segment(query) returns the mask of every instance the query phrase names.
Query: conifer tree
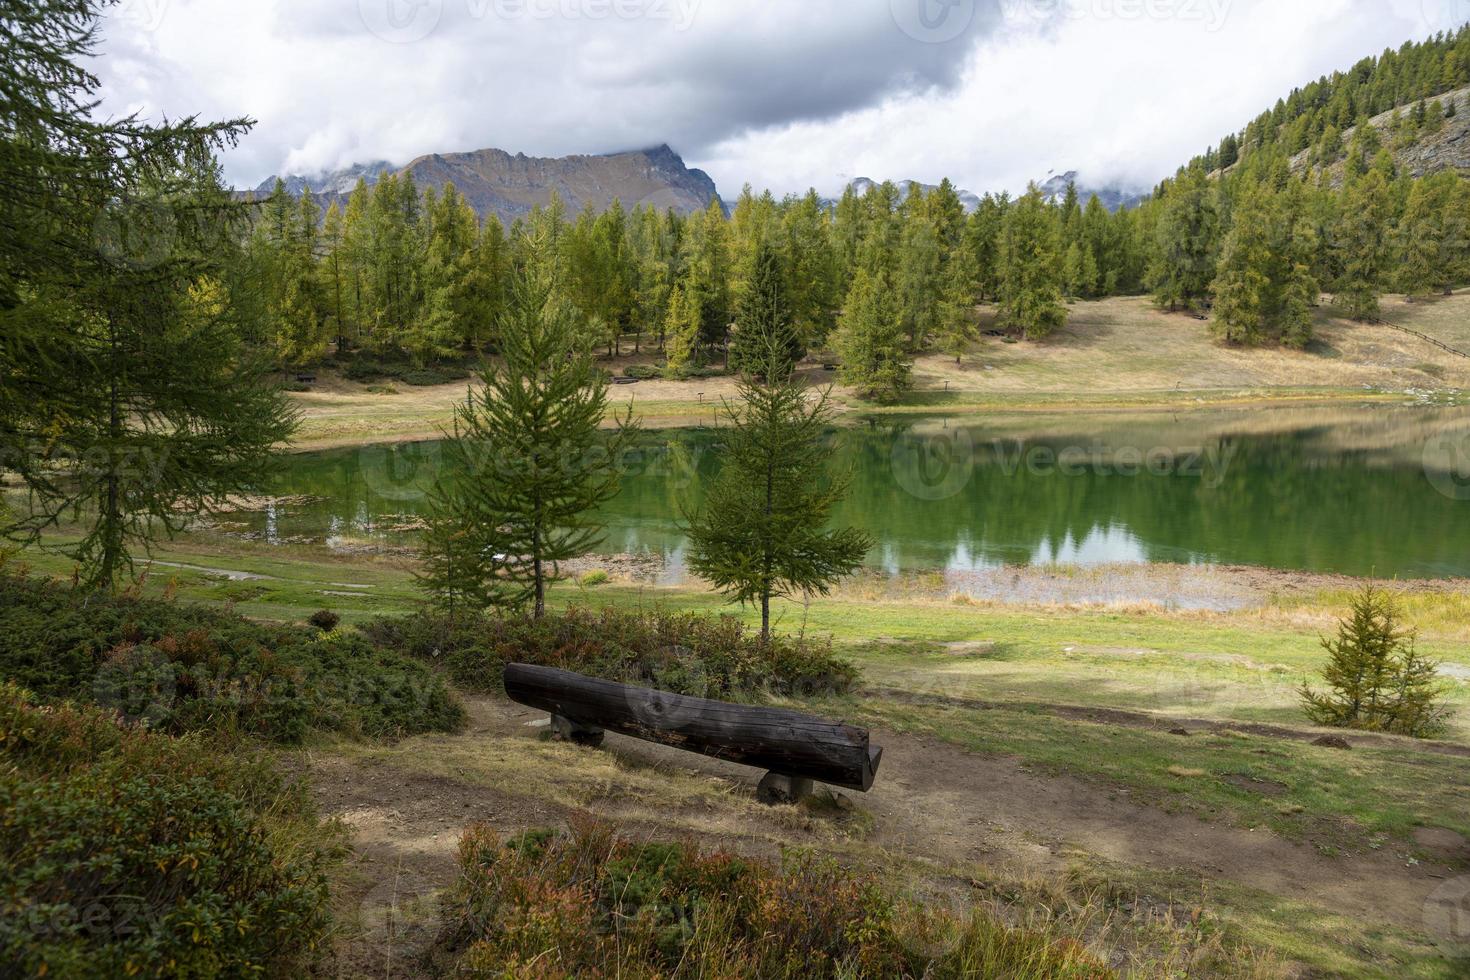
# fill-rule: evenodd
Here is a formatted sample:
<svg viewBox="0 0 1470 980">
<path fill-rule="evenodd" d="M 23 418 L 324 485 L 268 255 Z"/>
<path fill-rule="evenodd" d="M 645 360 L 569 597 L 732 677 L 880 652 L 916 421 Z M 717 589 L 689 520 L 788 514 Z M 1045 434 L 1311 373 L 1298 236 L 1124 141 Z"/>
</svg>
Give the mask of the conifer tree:
<svg viewBox="0 0 1470 980">
<path fill-rule="evenodd" d="M 1062 263 L 1058 251 L 1056 225 L 1038 189 L 1034 186 L 1009 209 L 1002 224 L 999 259 L 1001 266 L 1000 317 L 1002 322 L 1031 339 L 1046 337 L 1066 321 L 1067 312 L 1061 296 Z"/>
<path fill-rule="evenodd" d="M 1359 321 L 1375 317 L 1379 310 L 1379 298 L 1388 281 L 1393 210 L 1388 181 L 1382 171 L 1374 168 L 1351 183 L 1345 191 L 1335 237 L 1337 246 L 1341 253 L 1342 274 L 1336 285 L 1336 305 L 1347 315 Z"/>
<path fill-rule="evenodd" d="M 601 527 L 591 513 L 617 493 L 619 482 L 618 459 L 637 430 L 630 414 L 619 420 L 618 432 L 606 438 L 598 431 L 607 409 L 607 381 L 585 345 L 580 313 L 560 298 L 544 239 L 527 243 L 528 264 L 514 283 L 511 306 L 497 328 L 502 357 L 488 363 L 465 403 L 457 408 L 454 428 L 445 444 L 447 471 L 464 475 L 439 482 L 432 494 L 422 586 L 440 602 L 471 601 L 478 605 L 530 606 L 536 619 L 544 615 L 547 585 L 561 577 L 561 564 L 593 549 L 601 538 Z"/>
<path fill-rule="evenodd" d="M 922 351 L 926 338 L 937 329 L 942 278 L 943 255 L 937 234 L 921 204 L 922 199 L 917 191 L 909 199 L 917 204 L 906 222 L 899 248 L 896 281 L 900 314 L 908 348 L 915 353 Z"/>
<path fill-rule="evenodd" d="M 787 208 L 783 217 L 784 255 L 793 325 L 803 345 L 812 349 L 824 346 L 835 326 L 837 309 L 842 295 L 844 275 L 831 239 L 831 228 L 828 213 L 814 189 Z"/>
<path fill-rule="evenodd" d="M 1172 311 L 1182 307 L 1192 309 L 1200 307 L 1207 298 L 1216 272 L 1216 239 L 1218 227 L 1218 213 L 1214 190 L 1202 167 L 1187 168 L 1171 183 L 1164 199 L 1156 233 L 1155 258 L 1151 274 L 1156 303 Z"/>
<path fill-rule="evenodd" d="M 884 401 L 894 400 L 911 385 L 911 366 L 906 348 L 902 322 L 885 275 L 860 267 L 855 276 L 839 321 L 835 344 L 841 360 L 840 379 L 857 390 L 861 397 Z"/>
<path fill-rule="evenodd" d="M 80 539 L 61 547 L 78 562 L 83 582 L 112 587 L 131 566 L 133 553 L 258 479 L 294 423 L 279 386 L 242 341 L 241 309 L 225 282 L 240 259 L 245 207 L 224 190 L 213 155 L 245 133 L 247 121 L 145 125 L 134 120 L 98 121 L 91 112 L 100 83 L 87 69 L 103 4 L 82 0 L 38 0 L 6 7 L 0 57 L 0 90 L 5 91 L 0 161 L 0 465 L 20 475 L 31 495 L 27 513 L 8 520 L 3 531 L 26 541 L 68 516 L 79 520 Z"/>
<path fill-rule="evenodd" d="M 788 300 L 785 273 L 775 246 L 766 240 L 757 244 L 753 258 L 754 270 L 743 291 L 730 353 L 730 366 L 736 370 L 747 374 L 764 369 L 774 343 L 779 342 L 784 353 L 785 372 L 789 373 L 806 353 L 792 321 Z"/>
<path fill-rule="evenodd" d="M 1319 692 L 1304 684 L 1300 694 L 1307 715 L 1317 724 L 1429 738 L 1443 729 L 1446 710 L 1443 704 L 1444 688 L 1437 676 L 1438 665 L 1416 652 L 1414 632 L 1401 627 L 1397 605 L 1392 595 L 1370 584 L 1352 599 L 1350 615 L 1339 624 L 1337 639 L 1321 641 L 1330 658 L 1322 671 L 1328 690 Z"/>
<path fill-rule="evenodd" d="M 732 601 L 760 605 L 763 641 L 771 639 L 771 600 L 796 595 L 825 595 L 835 583 L 857 569 L 873 543 L 865 533 L 852 528 L 828 529 L 830 513 L 846 492 L 847 480 L 830 472 L 834 449 L 827 432 L 833 417 L 826 391 L 812 401 L 789 367 L 789 351 L 793 341 L 778 309 L 766 306 L 749 314 L 768 318 L 747 322 L 750 336 L 761 338 L 765 351 L 748 351 L 744 361 L 751 369 L 741 377 L 737 397 L 722 407 L 728 424 L 720 454 L 721 468 L 708 490 L 702 512 L 689 518 L 690 568 Z"/>
<path fill-rule="evenodd" d="M 971 267 L 963 248 L 950 261 L 940 308 L 940 325 L 942 348 L 945 353 L 954 357 L 957 365 L 961 363 L 963 355 L 977 336 L 978 326 L 975 313 L 977 289 Z"/>
<path fill-rule="evenodd" d="M 703 317 L 698 292 L 687 289 L 681 283 L 672 290 L 665 322 L 665 353 L 667 368 L 670 374 L 676 377 L 698 364 L 700 331 L 703 325 Z"/>
<path fill-rule="evenodd" d="M 1397 233 L 1398 285 L 1410 299 L 1450 292 L 1454 283 L 1470 272 L 1470 244 L 1467 240 L 1467 216 L 1466 185 L 1456 172 L 1447 171 L 1415 182 L 1409 195 L 1404 216 Z"/>
<path fill-rule="evenodd" d="M 1317 285 L 1310 271 L 1315 245 L 1309 226 L 1303 221 L 1300 204 L 1287 194 L 1274 194 L 1264 186 L 1248 189 L 1243 199 L 1236 203 L 1231 232 L 1226 237 L 1213 290 L 1215 297 L 1212 328 L 1217 337 L 1229 343 L 1253 345 L 1275 340 L 1299 349 L 1309 343 L 1312 333 L 1311 308 L 1317 296 Z"/>
</svg>

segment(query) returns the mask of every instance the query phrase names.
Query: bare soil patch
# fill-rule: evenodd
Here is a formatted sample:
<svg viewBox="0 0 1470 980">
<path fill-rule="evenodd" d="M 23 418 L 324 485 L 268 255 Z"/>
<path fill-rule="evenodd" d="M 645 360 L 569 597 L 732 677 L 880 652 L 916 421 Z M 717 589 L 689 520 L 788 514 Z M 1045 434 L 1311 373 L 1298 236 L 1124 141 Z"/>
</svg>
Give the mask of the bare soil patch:
<svg viewBox="0 0 1470 980">
<path fill-rule="evenodd" d="M 871 794 L 844 794 L 837 806 L 765 808 L 753 800 L 758 771 L 610 734 L 604 749 L 586 749 L 546 742 L 542 714 L 495 698 L 471 698 L 471 727 L 463 735 L 418 737 L 382 752 L 311 753 L 304 758 L 323 813 L 343 819 L 357 835 L 353 885 L 343 901 L 356 904 L 355 929 L 344 944 L 342 969 L 380 976 L 418 976 L 415 954 L 427 949 L 434 935 L 434 895 L 451 880 L 459 831 L 468 823 L 484 822 L 504 834 L 561 823 L 572 809 L 588 809 L 635 833 L 694 840 L 701 845 L 774 858 L 783 845 L 815 847 L 856 863 L 929 868 L 936 881 L 978 867 L 992 874 L 1058 877 L 1086 858 L 1224 880 L 1351 914 L 1418 930 L 1425 902 L 1450 870 L 1385 853 L 1336 859 L 1263 830 L 1245 830 L 1170 812 L 1074 777 L 1036 773 L 1014 758 L 978 755 L 936 740 L 873 732 L 885 755 L 878 781 Z M 1465 843 L 1438 837 L 1419 843 L 1453 861 Z"/>
</svg>

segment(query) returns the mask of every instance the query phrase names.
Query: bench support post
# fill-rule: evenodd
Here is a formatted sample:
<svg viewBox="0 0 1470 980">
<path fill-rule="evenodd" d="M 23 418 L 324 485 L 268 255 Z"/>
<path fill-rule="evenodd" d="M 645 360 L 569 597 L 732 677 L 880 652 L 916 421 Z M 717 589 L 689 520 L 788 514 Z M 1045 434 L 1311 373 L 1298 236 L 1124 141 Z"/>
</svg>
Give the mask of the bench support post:
<svg viewBox="0 0 1470 980">
<path fill-rule="evenodd" d="M 760 802 L 770 806 L 796 804 L 810 795 L 812 791 L 813 783 L 812 779 L 769 772 L 760 780 L 757 789 L 757 798 Z"/>
<path fill-rule="evenodd" d="M 599 747 L 603 742 L 605 733 L 602 728 L 586 725 L 556 714 L 552 714 L 550 724 L 553 739 L 571 742 L 578 745 L 589 747 Z"/>
</svg>

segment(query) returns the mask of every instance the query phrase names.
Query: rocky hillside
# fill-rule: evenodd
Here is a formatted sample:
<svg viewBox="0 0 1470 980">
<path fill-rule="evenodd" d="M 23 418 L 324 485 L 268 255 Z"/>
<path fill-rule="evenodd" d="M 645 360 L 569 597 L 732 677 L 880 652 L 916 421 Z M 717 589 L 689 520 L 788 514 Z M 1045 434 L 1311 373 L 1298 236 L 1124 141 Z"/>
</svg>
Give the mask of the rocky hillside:
<svg viewBox="0 0 1470 980">
<path fill-rule="evenodd" d="M 618 199 L 626 209 L 649 203 L 661 209 L 672 208 L 685 214 L 706 208 L 718 195 L 716 185 L 704 171 L 688 168 L 673 149 L 665 145 L 651 149 L 595 156 L 580 155 L 557 158 L 536 158 L 495 149 L 421 156 L 395 172 L 410 172 L 419 188 L 452 183 L 482 217 L 494 213 L 506 224 L 529 213 L 534 206 L 547 204 L 556 192 L 572 215 L 589 205 L 600 212 Z M 382 174 L 396 171 L 390 164 L 378 163 L 309 178 L 295 175 L 285 178 L 288 191 L 297 195 L 308 185 L 320 196 L 323 206 L 350 193 L 360 176 L 372 185 Z M 270 193 L 275 177 L 262 183 L 256 193 Z"/>
<path fill-rule="evenodd" d="M 1437 100 L 1447 107 L 1454 104 L 1456 115 L 1447 118 L 1438 133 L 1420 132 L 1407 142 L 1399 142 L 1392 132 L 1395 116 L 1412 111 L 1412 106 L 1383 113 L 1370 119 L 1370 124 L 1380 131 L 1382 145 L 1393 152 L 1397 165 L 1416 178 L 1453 168 L 1470 175 L 1470 88 L 1463 88 L 1431 98 L 1430 102 Z M 1309 148 L 1293 158 L 1290 166 L 1298 173 L 1310 170 L 1315 174 L 1326 170 L 1329 184 L 1335 187 L 1342 185 L 1345 156 L 1326 166 L 1313 162 L 1314 150 Z M 1344 131 L 1341 142 L 1344 147 L 1351 145 L 1356 131 L 1354 127 Z"/>
</svg>

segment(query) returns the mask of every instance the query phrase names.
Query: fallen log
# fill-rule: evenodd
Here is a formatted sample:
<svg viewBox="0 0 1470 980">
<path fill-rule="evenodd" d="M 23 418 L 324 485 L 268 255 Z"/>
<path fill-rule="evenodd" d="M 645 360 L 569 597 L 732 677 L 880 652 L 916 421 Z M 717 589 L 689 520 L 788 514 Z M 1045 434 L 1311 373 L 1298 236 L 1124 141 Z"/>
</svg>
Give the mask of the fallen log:
<svg viewBox="0 0 1470 980">
<path fill-rule="evenodd" d="M 799 780 L 813 780 L 866 793 L 871 788 L 883 749 L 869 745 L 868 731 L 785 709 L 739 705 L 636 687 L 551 668 L 514 664 L 504 669 L 506 695 L 515 702 L 544 710 L 568 723 L 560 727 L 579 741 L 594 743 L 598 728 L 766 770 L 797 785 Z"/>
</svg>

